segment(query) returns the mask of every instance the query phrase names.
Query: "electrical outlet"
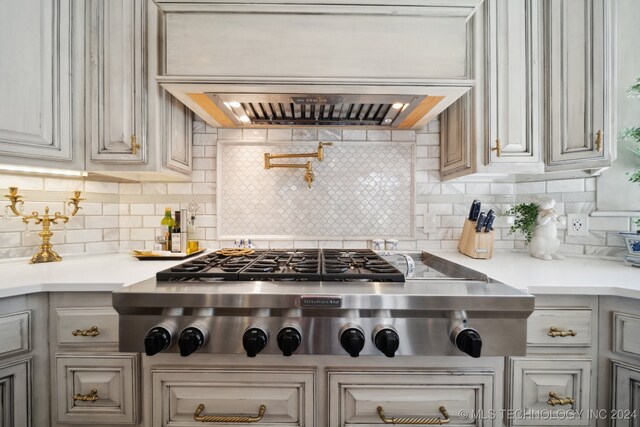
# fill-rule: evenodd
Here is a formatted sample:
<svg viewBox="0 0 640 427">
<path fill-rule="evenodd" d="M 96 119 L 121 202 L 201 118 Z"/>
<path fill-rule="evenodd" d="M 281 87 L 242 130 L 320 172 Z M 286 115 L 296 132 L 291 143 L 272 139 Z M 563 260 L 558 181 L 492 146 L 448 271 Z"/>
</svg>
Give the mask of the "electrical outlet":
<svg viewBox="0 0 640 427">
<path fill-rule="evenodd" d="M 425 233 L 429 233 L 436 232 L 437 230 L 437 217 L 435 214 L 431 213 L 424 213 L 424 225 L 423 223 L 424 231 Z"/>
<path fill-rule="evenodd" d="M 575 214 L 567 214 L 567 236 L 589 236 L 588 223 L 588 214 L 579 213 Z"/>
</svg>

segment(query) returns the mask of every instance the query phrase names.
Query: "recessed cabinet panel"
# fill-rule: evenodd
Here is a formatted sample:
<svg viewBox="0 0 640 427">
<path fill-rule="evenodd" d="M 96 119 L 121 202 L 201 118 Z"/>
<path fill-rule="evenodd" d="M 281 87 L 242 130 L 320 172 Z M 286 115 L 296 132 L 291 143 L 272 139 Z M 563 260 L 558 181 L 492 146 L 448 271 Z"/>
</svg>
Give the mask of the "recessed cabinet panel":
<svg viewBox="0 0 640 427">
<path fill-rule="evenodd" d="M 453 103 L 450 107 L 441 114 L 441 146 L 440 169 L 443 176 L 449 178 L 453 178 L 466 175 L 475 171 L 472 159 L 475 154 L 474 145 L 475 147 L 474 134 L 471 129 L 472 123 L 471 117 L 473 94 L 468 92 L 458 100 Z"/>
<path fill-rule="evenodd" d="M 529 414 L 528 416 L 518 417 L 509 420 L 511 426 L 536 426 L 540 425 L 553 426 L 573 425 L 582 426 L 589 426 L 588 412 L 590 408 L 590 391 L 591 361 L 587 359 L 549 359 L 528 357 L 528 358 L 509 358 L 510 367 L 509 400 L 508 409 L 521 414 Z M 575 411 L 574 416 L 566 417 L 567 411 Z"/>
<path fill-rule="evenodd" d="M 92 1 L 91 6 L 90 71 L 88 77 L 88 91 L 90 98 L 90 106 L 87 119 L 89 136 L 91 143 L 90 162 L 124 163 L 129 164 L 145 163 L 146 157 L 146 65 L 144 44 L 146 35 L 146 2 L 142 0 L 111 0 L 109 1 Z"/>
<path fill-rule="evenodd" d="M 191 148 L 192 136 L 192 113 L 186 106 L 163 89 L 161 89 L 161 94 L 162 118 L 159 123 L 163 126 L 161 133 L 161 137 L 163 141 L 162 146 L 166 153 L 163 157 L 166 162 L 166 167 L 182 173 L 189 174 L 192 168 L 192 152 Z"/>
<path fill-rule="evenodd" d="M 614 313 L 614 329 L 613 333 L 614 339 L 614 351 L 624 355 L 638 358 L 640 355 L 640 317 L 621 313 Z"/>
<path fill-rule="evenodd" d="M 527 346 L 573 347 L 589 347 L 591 344 L 591 318 L 592 314 L 591 310 L 546 309 L 536 309 L 528 319 L 527 338 Z"/>
<path fill-rule="evenodd" d="M 537 163 L 541 161 L 538 136 L 539 116 L 538 112 L 539 89 L 537 57 L 538 51 L 538 9 L 536 0 L 491 0 L 488 5 L 489 9 L 487 16 L 488 45 L 487 50 L 490 57 L 488 64 L 488 86 L 487 91 L 491 105 L 490 111 L 489 138 L 487 152 L 490 163 Z"/>
<path fill-rule="evenodd" d="M 290 370 L 285 371 L 263 370 L 217 370 L 213 369 L 201 370 L 196 369 L 177 370 L 152 369 L 153 426 L 202 426 L 202 420 L 198 421 L 195 417 L 223 417 L 217 422 L 224 422 L 224 417 L 260 417 L 260 406 L 266 407 L 260 420 L 260 424 L 284 426 L 301 426 L 312 427 L 314 416 L 314 372 Z M 196 415 L 196 411 L 200 405 L 204 406 Z"/>
<path fill-rule="evenodd" d="M 94 307 L 90 308 L 56 308 L 57 322 L 58 344 L 68 344 L 83 345 L 90 347 L 96 344 L 104 344 L 108 343 L 117 345 L 119 332 L 118 321 L 118 313 L 111 307 Z"/>
<path fill-rule="evenodd" d="M 57 422 L 84 424 L 136 424 L 138 415 L 138 355 L 121 353 L 112 355 L 104 354 L 71 355 L 55 354 L 56 380 L 56 386 L 57 394 L 54 400 L 57 404 Z"/>
<path fill-rule="evenodd" d="M 81 37 L 74 33 L 74 20 L 81 20 L 83 16 L 75 16 L 72 2 L 61 0 L 25 0 L 16 2 L 3 2 L 3 10 L 0 16 L 0 51 L 2 55 L 0 62 L 0 139 L 0 156 L 14 156 L 31 159 L 56 160 L 58 168 L 73 166 L 74 157 L 79 155 L 73 151 L 73 114 L 72 47 L 74 39 Z"/>
<path fill-rule="evenodd" d="M 608 158 L 609 142 L 615 141 L 615 137 L 607 125 L 606 115 L 610 114 L 605 79 L 611 79 L 609 51 L 605 48 L 611 31 L 606 25 L 609 19 L 608 0 L 554 0 L 545 2 L 546 41 L 545 46 L 547 105 L 546 117 L 549 146 L 547 164 L 549 170 L 560 169 L 564 166 L 583 165 L 593 162 L 597 165 Z"/>
<path fill-rule="evenodd" d="M 635 427 L 639 425 L 640 421 L 640 368 L 619 362 L 613 360 L 612 365 L 612 394 L 611 427 Z"/>
<path fill-rule="evenodd" d="M 14 427 L 23 426 L 29 427 L 32 425 L 31 414 L 32 403 L 31 376 L 32 375 L 31 358 L 0 365 L 0 426 Z"/>
<path fill-rule="evenodd" d="M 343 372 L 329 372 L 330 418 L 329 427 L 360 426 L 378 425 L 382 423 L 378 408 L 382 408 L 385 418 L 430 418 L 445 419 L 440 409 L 445 408 L 449 418 L 448 425 L 457 426 L 481 426 L 484 422 L 471 416 L 466 418 L 460 417 L 460 413 L 475 414 L 492 409 L 493 372 L 487 371 L 448 371 L 389 372 L 385 371 L 351 373 Z"/>
<path fill-rule="evenodd" d="M 4 357 L 15 354 L 28 351 L 30 350 L 30 329 L 31 311 L 15 313 L 0 316 L 0 357 Z"/>
</svg>

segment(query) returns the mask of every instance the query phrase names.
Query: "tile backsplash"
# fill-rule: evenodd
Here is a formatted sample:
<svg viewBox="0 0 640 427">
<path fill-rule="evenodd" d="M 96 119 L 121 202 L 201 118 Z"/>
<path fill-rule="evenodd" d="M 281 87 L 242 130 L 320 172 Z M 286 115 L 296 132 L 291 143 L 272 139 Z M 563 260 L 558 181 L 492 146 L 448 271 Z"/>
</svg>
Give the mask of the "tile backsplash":
<svg viewBox="0 0 640 427">
<path fill-rule="evenodd" d="M 225 147 L 242 146 L 262 152 L 265 144 L 305 141 L 305 148 L 313 147 L 319 141 L 333 141 L 336 145 L 327 149 L 327 160 L 335 152 L 375 145 L 396 145 L 400 151 L 397 157 L 381 154 L 376 157 L 381 163 L 372 164 L 373 157 L 359 163 L 342 163 L 326 174 L 324 169 L 332 164 L 313 162 L 318 176 L 312 191 L 331 181 L 334 186 L 343 184 L 341 176 L 355 177 L 354 165 L 372 173 L 385 169 L 406 180 L 406 171 L 413 167 L 414 202 L 406 206 L 406 186 L 401 192 L 404 217 L 413 220 L 413 236 L 407 237 L 406 221 L 390 222 L 394 229 L 377 229 L 375 234 L 398 234 L 401 249 L 455 248 L 472 199 L 480 199 L 486 209 L 494 208 L 499 214 L 515 203 L 548 196 L 557 200 L 556 210 L 562 215 L 582 212 L 591 214 L 596 208 L 596 177 L 516 183 L 476 179 L 441 183 L 439 169 L 439 124 L 436 120 L 418 131 L 307 129 L 242 130 L 213 128 L 200 121 L 194 121 L 194 169 L 190 183 L 120 183 L 0 174 L 0 190 L 15 185 L 25 197 L 25 211 L 63 210 L 63 202 L 76 189 L 83 191 L 82 211 L 65 226 L 54 226 L 53 248 L 61 254 L 114 251 L 120 249 L 151 249 L 165 206 L 175 210 L 186 207 L 192 202 L 198 203 L 197 238 L 204 247 L 228 246 L 234 239 L 219 240 L 223 234 L 252 238 L 258 247 L 362 247 L 370 243 L 359 231 L 349 234 L 329 222 L 315 232 L 300 228 L 300 235 L 288 236 L 280 234 L 284 227 L 270 229 L 280 238 L 254 238 L 262 233 L 245 222 L 224 222 L 225 216 L 245 206 L 234 207 L 225 200 L 226 180 L 224 173 L 234 165 L 226 161 Z M 633 229 L 630 217 L 590 216 L 588 237 L 567 236 L 565 231 L 559 231 L 564 253 L 619 257 L 625 252 L 623 240 L 618 236 L 618 231 Z M 17 218 L 5 215 L 0 220 L 0 259 L 32 256 L 39 243 L 38 226 L 26 226 Z M 523 236 L 509 234 L 506 218 L 499 217 L 496 223 L 496 249 L 519 250 L 524 248 Z M 312 215 L 328 218 L 331 210 L 339 207 L 340 202 L 332 199 L 330 187 L 323 198 L 312 203 Z M 291 170 L 288 186 L 304 187 L 303 170 Z M 426 234 L 424 225 L 426 213 L 434 215 L 436 230 Z M 377 207 L 369 207 L 363 217 L 373 222 Z M 282 184 L 288 175 L 281 170 L 270 171 Z M 375 203 L 389 204 L 391 195 L 382 195 Z M 290 197 L 287 209 L 301 210 Z M 415 151 L 415 158 L 402 151 L 402 146 Z M 218 218 L 217 200 L 220 195 L 222 217 Z M 266 218 L 253 220 L 256 227 Z M 219 171 L 224 185 L 218 186 Z M 219 144 L 223 154 L 218 160 Z M 350 204 L 349 210 L 358 208 Z"/>
</svg>

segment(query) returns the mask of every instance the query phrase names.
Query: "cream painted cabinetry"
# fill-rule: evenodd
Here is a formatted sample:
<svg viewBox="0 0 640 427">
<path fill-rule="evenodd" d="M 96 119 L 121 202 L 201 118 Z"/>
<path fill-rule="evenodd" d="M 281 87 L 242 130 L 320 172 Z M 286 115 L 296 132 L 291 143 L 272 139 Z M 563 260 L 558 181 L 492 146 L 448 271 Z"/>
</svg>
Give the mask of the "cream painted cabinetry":
<svg viewBox="0 0 640 427">
<path fill-rule="evenodd" d="M 50 350 L 52 426 L 73 425 L 137 425 L 139 418 L 139 355 L 135 353 L 118 353 L 118 315 L 111 305 L 111 295 L 107 293 L 53 293 L 50 298 L 50 325 L 51 337 Z"/>
<path fill-rule="evenodd" d="M 612 11 L 614 0 L 546 0 L 544 4 L 545 40 L 544 59 L 546 72 L 545 95 L 547 106 L 545 113 L 545 139 L 548 143 L 546 161 L 548 170 L 562 170 L 582 168 L 592 169 L 610 166 L 611 152 L 616 140 L 613 118 L 614 113 L 613 40 Z"/>
<path fill-rule="evenodd" d="M 91 146 L 87 151 L 87 169 L 92 172 L 133 180 L 179 180 L 188 178 L 191 171 L 192 116 L 188 109 L 159 87 L 156 81 L 158 54 L 156 36 L 157 7 L 151 0 L 115 1 L 96 1 L 90 3 L 90 17 L 88 24 L 89 65 L 86 77 L 87 104 L 86 125 L 87 140 Z"/>
<path fill-rule="evenodd" d="M 335 370 L 328 371 L 329 403 L 329 411 L 330 416 L 328 426 L 335 427 L 362 425 L 377 425 L 385 422 L 381 418 L 415 418 L 416 424 L 438 424 L 438 419 L 452 426 L 482 426 L 485 421 L 472 415 L 484 413 L 488 416 L 495 407 L 493 398 L 494 394 L 495 372 L 489 370 L 453 369 L 435 370 L 405 370 L 363 371 L 359 372 Z"/>
<path fill-rule="evenodd" d="M 476 86 L 442 114 L 441 133 L 441 170 L 444 178 L 455 178 L 473 173 L 502 174 L 543 171 L 540 137 L 540 91 L 541 85 L 539 56 L 541 32 L 540 16 L 538 2 L 527 0 L 485 0 L 482 11 L 472 17 L 476 43 L 472 46 L 473 74 L 476 78 Z"/>
<path fill-rule="evenodd" d="M 49 416 L 48 397 L 48 382 L 47 311 L 48 298 L 46 294 L 37 294 L 0 299 L 0 425 L 12 427 L 41 426 L 48 425 Z"/>
<path fill-rule="evenodd" d="M 508 398 L 507 409 L 511 415 L 504 421 L 510 426 L 562 426 L 566 425 L 579 426 L 595 426 L 596 419 L 589 416 L 590 412 L 596 409 L 596 405 L 597 341 L 597 330 L 598 302 L 597 297 L 573 296 L 536 296 L 536 310 L 528 319 L 527 342 L 527 357 L 508 357 L 507 368 L 507 394 Z"/>
<path fill-rule="evenodd" d="M 624 427 L 635 427 L 640 425 L 640 310 L 637 300 L 625 298 L 611 297 L 603 297 L 600 303 L 600 329 L 602 337 L 600 342 L 599 361 L 600 372 L 598 380 L 599 388 L 599 407 L 603 409 L 608 416 L 597 425 L 601 426 Z"/>
<path fill-rule="evenodd" d="M 72 0 L 25 0 L 16 2 L 4 2 L 0 20 L 0 50 L 2 57 L 0 64 L 0 155 L 0 163 L 82 170 L 84 166 L 83 105 L 82 75 L 84 56 L 84 2 Z"/>
</svg>

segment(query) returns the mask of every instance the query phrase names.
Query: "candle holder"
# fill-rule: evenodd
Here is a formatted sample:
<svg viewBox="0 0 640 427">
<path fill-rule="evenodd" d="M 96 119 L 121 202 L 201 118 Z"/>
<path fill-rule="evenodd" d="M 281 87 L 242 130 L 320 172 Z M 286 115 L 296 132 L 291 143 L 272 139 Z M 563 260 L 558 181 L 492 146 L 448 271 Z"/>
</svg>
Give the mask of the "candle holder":
<svg viewBox="0 0 640 427">
<path fill-rule="evenodd" d="M 17 187 L 9 187 L 9 195 L 4 196 L 10 200 L 11 204 L 7 206 L 16 216 L 21 217 L 23 222 L 28 225 L 30 221 L 37 225 L 42 224 L 42 230 L 39 234 L 42 240 L 39 250 L 29 261 L 29 264 L 61 261 L 62 259 L 52 248 L 50 240 L 54 233 L 50 229 L 50 224 L 58 224 L 59 221 L 66 224 L 69 220 L 69 218 L 75 216 L 81 207 L 79 205 L 80 201 L 85 199 L 80 198 L 81 191 L 74 191 L 74 195 L 66 205 L 73 209 L 69 215 L 63 215 L 57 211 L 53 216 L 49 216 L 49 206 L 45 207 L 44 215 L 41 215 L 37 212 L 32 212 L 31 215 L 25 215 L 18 210 L 18 206 L 22 207 L 24 204 L 23 197 L 19 195 Z"/>
</svg>

